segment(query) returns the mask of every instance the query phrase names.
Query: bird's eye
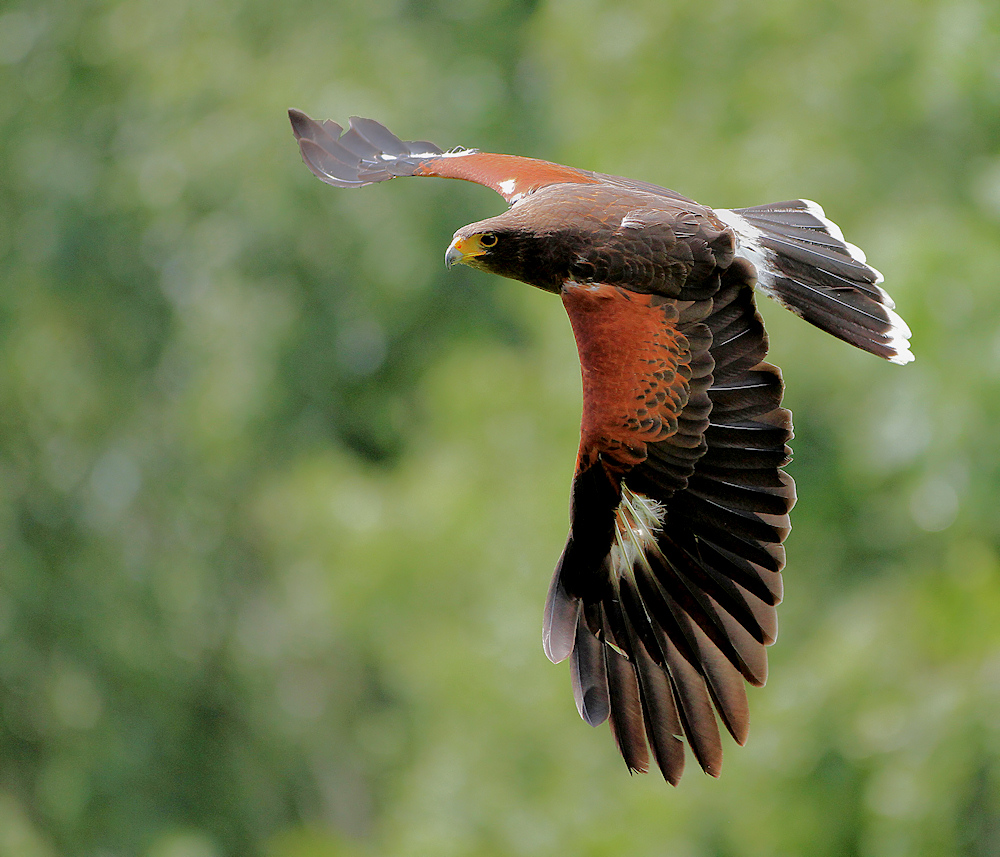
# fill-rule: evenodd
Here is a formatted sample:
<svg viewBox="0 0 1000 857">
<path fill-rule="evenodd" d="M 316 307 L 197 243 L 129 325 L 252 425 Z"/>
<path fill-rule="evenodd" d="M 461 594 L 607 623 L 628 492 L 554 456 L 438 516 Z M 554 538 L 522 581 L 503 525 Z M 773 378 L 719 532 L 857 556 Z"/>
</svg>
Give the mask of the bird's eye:
<svg viewBox="0 0 1000 857">
<path fill-rule="evenodd" d="M 497 243 L 497 236 L 492 233 L 483 233 L 479 239 L 480 246 L 484 248 L 493 248 Z"/>
</svg>

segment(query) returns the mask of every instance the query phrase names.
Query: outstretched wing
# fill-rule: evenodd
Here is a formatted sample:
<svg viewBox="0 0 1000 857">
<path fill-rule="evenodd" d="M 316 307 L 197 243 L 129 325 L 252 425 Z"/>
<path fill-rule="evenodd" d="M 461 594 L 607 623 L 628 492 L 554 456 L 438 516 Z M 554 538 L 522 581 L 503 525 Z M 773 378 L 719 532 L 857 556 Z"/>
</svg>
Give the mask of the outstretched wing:
<svg viewBox="0 0 1000 857">
<path fill-rule="evenodd" d="M 594 726 L 608 718 L 619 749 L 631 770 L 648 770 L 650 752 L 667 781 L 677 783 L 684 766 L 683 735 L 704 771 L 717 776 L 721 769 L 722 747 L 715 711 L 739 744 L 746 740 L 749 719 L 744 680 L 759 686 L 766 677 L 765 647 L 774 641 L 789 511 L 794 501 L 793 481 L 780 469 L 789 459 L 790 414 L 780 407 L 782 385 L 779 371 L 763 361 L 768 343 L 753 300 L 751 267 L 738 259 L 716 278 L 717 290 L 710 299 L 678 302 L 601 287 L 565 289 L 564 297 L 580 346 L 584 383 L 584 421 L 574 486 L 570 537 L 550 586 L 543 637 L 546 654 L 555 661 L 571 656 L 574 693 L 581 716 Z M 630 332 L 626 337 L 598 328 L 617 325 Z M 602 301 L 601 314 L 590 309 Z"/>
<path fill-rule="evenodd" d="M 914 359 L 909 347 L 910 331 L 881 285 L 882 275 L 868 264 L 861 249 L 845 241 L 839 227 L 826 217 L 821 206 L 806 199 L 733 210 L 717 209 L 713 214 L 737 235 L 737 254 L 755 266 L 759 285 L 766 294 L 812 324 L 857 347 L 902 365 Z M 352 117 L 348 131 L 332 121 L 317 122 L 294 108 L 288 113 L 306 165 L 322 180 L 338 187 L 356 187 L 400 176 L 432 176 L 467 180 L 492 188 L 512 204 L 540 188 L 559 183 L 599 184 L 648 193 L 691 205 L 692 210 L 711 211 L 664 187 L 626 178 L 587 171 L 540 160 L 462 148 L 444 151 L 434 144 L 421 141 L 402 141 L 374 120 Z"/>
<path fill-rule="evenodd" d="M 559 183 L 599 184 L 601 179 L 585 171 L 540 160 L 511 155 L 484 153 L 474 149 L 455 149 L 445 152 L 432 143 L 420 141 L 402 141 L 374 120 L 352 117 L 347 131 L 333 121 L 317 122 L 300 111 L 292 109 L 288 114 L 305 163 L 316 176 L 329 184 L 341 187 L 357 187 L 401 176 L 428 176 L 467 180 L 493 189 L 511 203 L 542 187 Z"/>
</svg>

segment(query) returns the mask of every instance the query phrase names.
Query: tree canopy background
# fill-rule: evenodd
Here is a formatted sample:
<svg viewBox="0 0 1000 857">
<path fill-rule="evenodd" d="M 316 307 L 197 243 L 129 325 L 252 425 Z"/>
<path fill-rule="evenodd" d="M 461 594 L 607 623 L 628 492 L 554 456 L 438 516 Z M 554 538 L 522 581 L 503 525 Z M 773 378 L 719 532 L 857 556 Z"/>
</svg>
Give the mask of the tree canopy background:
<svg viewBox="0 0 1000 857">
<path fill-rule="evenodd" d="M 991 0 L 772 0 L 763 3 L 584 0 L 369 0 L 365 3 L 243 0 L 15 0 L 0 14 L 0 857 L 451 855 L 984 855 L 1000 853 L 1000 8 Z M 503 209 L 494 193 L 455 181 L 404 181 L 348 192 L 324 187 L 302 165 L 284 113 L 290 105 L 343 122 L 352 114 L 378 118 L 403 137 L 520 153 L 657 182 L 711 205 L 736 207 L 801 196 L 817 199 L 879 270 L 913 332 L 914 365 L 895 367 L 833 340 L 772 305 L 762 306 L 796 420 L 794 475 L 800 488 L 769 685 L 753 693 L 750 743 L 728 747 L 720 781 L 690 769 L 678 789 L 626 773 L 605 727 L 594 733 L 575 714 L 566 666 L 552 667 L 540 652 L 540 617 L 547 581 L 564 540 L 579 413 L 579 370 L 560 302 L 520 285 L 440 264 L 453 229 Z"/>
</svg>

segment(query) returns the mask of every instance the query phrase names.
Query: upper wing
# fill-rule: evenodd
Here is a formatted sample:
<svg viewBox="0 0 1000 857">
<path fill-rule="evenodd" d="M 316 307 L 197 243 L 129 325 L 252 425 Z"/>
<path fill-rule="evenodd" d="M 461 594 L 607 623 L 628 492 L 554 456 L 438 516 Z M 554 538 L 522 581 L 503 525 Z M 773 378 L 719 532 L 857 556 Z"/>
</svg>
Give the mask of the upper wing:
<svg viewBox="0 0 1000 857">
<path fill-rule="evenodd" d="M 543 638 L 547 655 L 555 661 L 572 654 L 573 687 L 581 715 L 594 726 L 608 717 L 621 753 L 632 770 L 647 770 L 650 752 L 666 779 L 675 784 L 683 771 L 683 734 L 704 771 L 719 774 L 722 752 L 715 710 L 737 742 L 744 742 L 749 724 L 744 680 L 761 685 L 766 675 L 765 647 L 774 641 L 788 513 L 794 500 L 794 483 L 780 469 L 789 457 L 790 415 L 780 405 L 782 386 L 779 371 L 763 362 L 768 343 L 753 301 L 753 270 L 738 260 L 717 276 L 714 296 L 694 301 L 657 300 L 649 295 L 616 297 L 605 285 L 565 300 L 580 346 L 584 383 L 584 420 L 573 497 L 571 533 L 548 594 Z M 588 306 L 601 299 L 608 320 L 599 320 Z"/>
<path fill-rule="evenodd" d="M 289 117 L 305 163 L 316 176 L 327 183 L 341 187 L 357 187 L 401 176 L 430 176 L 468 180 L 491 188 L 512 203 L 539 188 L 558 183 L 600 184 L 601 179 L 593 173 L 540 160 L 510 155 L 485 153 L 472 149 L 456 149 L 445 152 L 434 144 L 421 141 L 401 141 L 381 124 L 369 119 L 351 117 L 348 131 L 330 120 L 319 123 L 300 111 L 291 109 Z"/>
</svg>

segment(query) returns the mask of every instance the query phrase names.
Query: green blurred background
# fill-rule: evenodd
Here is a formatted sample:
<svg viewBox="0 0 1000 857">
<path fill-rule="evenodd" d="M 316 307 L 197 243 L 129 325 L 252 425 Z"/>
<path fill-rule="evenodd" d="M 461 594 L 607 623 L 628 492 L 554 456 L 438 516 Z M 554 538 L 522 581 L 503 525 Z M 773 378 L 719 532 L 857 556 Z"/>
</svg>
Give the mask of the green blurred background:
<svg viewBox="0 0 1000 857">
<path fill-rule="evenodd" d="M 1000 8 L 994 0 L 770 0 L 766 2 L 302 0 L 7 0 L 0 20 L 0 857 L 335 857 L 339 855 L 674 855 L 684 857 L 1000 854 Z M 441 264 L 453 229 L 504 208 L 491 191 L 454 181 L 401 181 L 350 192 L 324 187 L 302 165 L 284 113 L 290 105 L 343 122 L 353 113 L 379 119 L 403 137 L 527 154 L 665 184 L 710 205 L 736 207 L 800 196 L 815 198 L 869 255 L 914 331 L 915 364 L 894 367 L 833 340 L 769 303 L 763 308 L 796 421 L 794 474 L 800 496 L 788 545 L 786 595 L 767 688 L 753 692 L 749 746 L 728 745 L 721 781 L 690 769 L 677 790 L 653 775 L 629 778 L 607 731 L 586 728 L 573 707 L 567 666 L 550 666 L 540 650 L 540 617 L 549 574 L 565 539 L 568 489 L 578 436 L 580 370 L 560 302 L 521 285 Z"/>
</svg>

